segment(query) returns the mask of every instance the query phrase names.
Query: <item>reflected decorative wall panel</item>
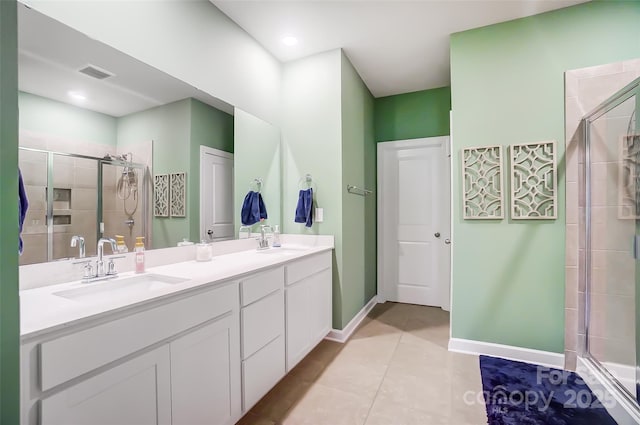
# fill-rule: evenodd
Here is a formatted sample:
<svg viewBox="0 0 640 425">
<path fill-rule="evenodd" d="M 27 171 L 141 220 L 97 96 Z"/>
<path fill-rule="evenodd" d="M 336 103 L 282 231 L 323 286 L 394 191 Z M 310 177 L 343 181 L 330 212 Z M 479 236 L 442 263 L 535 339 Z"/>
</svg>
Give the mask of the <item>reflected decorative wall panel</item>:
<svg viewBox="0 0 640 425">
<path fill-rule="evenodd" d="M 186 172 L 170 173 L 170 213 L 171 217 L 186 217 Z"/>
<path fill-rule="evenodd" d="M 487 147 L 467 148 L 462 149 L 463 211 L 463 219 L 502 219 L 504 215 L 502 179 L 503 174 L 502 163 L 502 146 L 485 146 Z"/>
<path fill-rule="evenodd" d="M 556 147 L 555 141 L 545 141 L 543 142 L 513 144 L 510 149 L 511 171 L 511 219 L 557 219 L 557 184 Z"/>
<path fill-rule="evenodd" d="M 159 217 L 169 217 L 169 174 L 158 174 L 154 176 L 154 201 L 153 206 L 154 216 Z"/>
</svg>

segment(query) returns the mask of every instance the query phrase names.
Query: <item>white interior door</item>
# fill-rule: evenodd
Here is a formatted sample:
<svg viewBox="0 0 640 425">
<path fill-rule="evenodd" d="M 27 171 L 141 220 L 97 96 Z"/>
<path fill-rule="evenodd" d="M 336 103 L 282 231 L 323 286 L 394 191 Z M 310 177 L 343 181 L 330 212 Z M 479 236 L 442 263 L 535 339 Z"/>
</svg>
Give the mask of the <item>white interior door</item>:
<svg viewBox="0 0 640 425">
<path fill-rule="evenodd" d="M 200 146 L 200 237 L 205 240 L 212 240 L 217 241 L 230 239 L 234 238 L 233 205 L 233 154 L 203 146 Z"/>
<path fill-rule="evenodd" d="M 379 287 L 383 300 L 424 305 L 448 307 L 449 289 L 450 223 L 450 209 L 449 202 L 450 180 L 448 157 L 448 137 L 431 138 L 382 143 L 378 144 L 378 181 Z"/>
</svg>

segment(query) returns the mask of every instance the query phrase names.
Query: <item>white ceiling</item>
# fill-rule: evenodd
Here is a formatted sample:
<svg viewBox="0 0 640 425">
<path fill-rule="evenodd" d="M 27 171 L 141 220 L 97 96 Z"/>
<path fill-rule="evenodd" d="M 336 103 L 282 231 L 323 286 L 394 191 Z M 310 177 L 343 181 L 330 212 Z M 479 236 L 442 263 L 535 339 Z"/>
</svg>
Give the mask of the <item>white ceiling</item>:
<svg viewBox="0 0 640 425">
<path fill-rule="evenodd" d="M 93 40 L 77 31 L 19 3 L 18 19 L 19 33 L 19 90 L 74 105 L 116 117 L 122 116 L 186 98 L 193 97 L 228 113 L 233 113 L 233 107 L 220 100 L 100 42 Z M 89 63 L 116 75 L 101 81 L 78 72 L 79 69 L 84 68 Z M 75 100 L 68 96 L 69 91 L 82 92 L 88 98 L 84 101 Z"/>
<path fill-rule="evenodd" d="M 299 0 L 273 1 L 269 0 L 209 0 L 245 30 L 282 62 L 286 62 L 341 47 L 375 97 L 404 93 L 450 85 L 449 46 L 449 34 L 535 14 L 586 2 L 586 0 L 381 0 L 323 0 L 319 1 Z M 287 47 L 280 41 L 284 35 L 294 35 L 300 40 L 297 46 Z"/>
</svg>

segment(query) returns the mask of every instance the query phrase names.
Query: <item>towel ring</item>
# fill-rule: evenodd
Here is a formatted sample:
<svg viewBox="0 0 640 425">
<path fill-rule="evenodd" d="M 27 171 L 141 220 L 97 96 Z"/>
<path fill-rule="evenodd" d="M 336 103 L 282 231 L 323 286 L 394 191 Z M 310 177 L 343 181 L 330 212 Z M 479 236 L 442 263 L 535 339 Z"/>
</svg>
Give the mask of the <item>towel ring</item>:
<svg viewBox="0 0 640 425">
<path fill-rule="evenodd" d="M 316 186 L 311 175 L 312 174 L 306 174 L 305 176 L 300 178 L 298 182 L 299 189 L 304 190 L 311 188 L 315 191 L 316 191 Z"/>
<path fill-rule="evenodd" d="M 251 190 L 253 190 L 259 193 L 261 190 L 263 184 L 263 180 L 260 178 L 254 178 L 249 184 L 250 191 Z"/>
</svg>

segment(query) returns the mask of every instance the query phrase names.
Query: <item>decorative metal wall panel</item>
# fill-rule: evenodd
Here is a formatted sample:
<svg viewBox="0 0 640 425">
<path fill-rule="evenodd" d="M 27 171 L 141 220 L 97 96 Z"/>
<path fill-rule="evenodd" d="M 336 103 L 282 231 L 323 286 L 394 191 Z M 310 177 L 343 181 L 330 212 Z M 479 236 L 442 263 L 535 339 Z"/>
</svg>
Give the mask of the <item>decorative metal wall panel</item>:
<svg viewBox="0 0 640 425">
<path fill-rule="evenodd" d="M 464 219 L 500 219 L 504 218 L 503 189 L 502 146 L 485 146 L 487 147 L 466 148 L 462 149 L 463 213 Z"/>
<path fill-rule="evenodd" d="M 170 173 L 170 215 L 173 217 L 186 217 L 186 172 Z"/>
<path fill-rule="evenodd" d="M 552 141 L 516 144 L 511 145 L 510 153 L 511 167 L 511 219 L 557 219 L 557 191 L 556 142 Z"/>
<path fill-rule="evenodd" d="M 622 219 L 640 219 L 640 134 L 631 134 L 622 136 L 619 146 L 618 192 L 619 208 L 618 217 Z"/>
<path fill-rule="evenodd" d="M 169 217 L 169 178 L 168 174 L 158 174 L 154 176 L 154 193 L 153 197 L 154 199 L 153 208 L 154 212 L 154 216 L 159 217 Z"/>
</svg>

